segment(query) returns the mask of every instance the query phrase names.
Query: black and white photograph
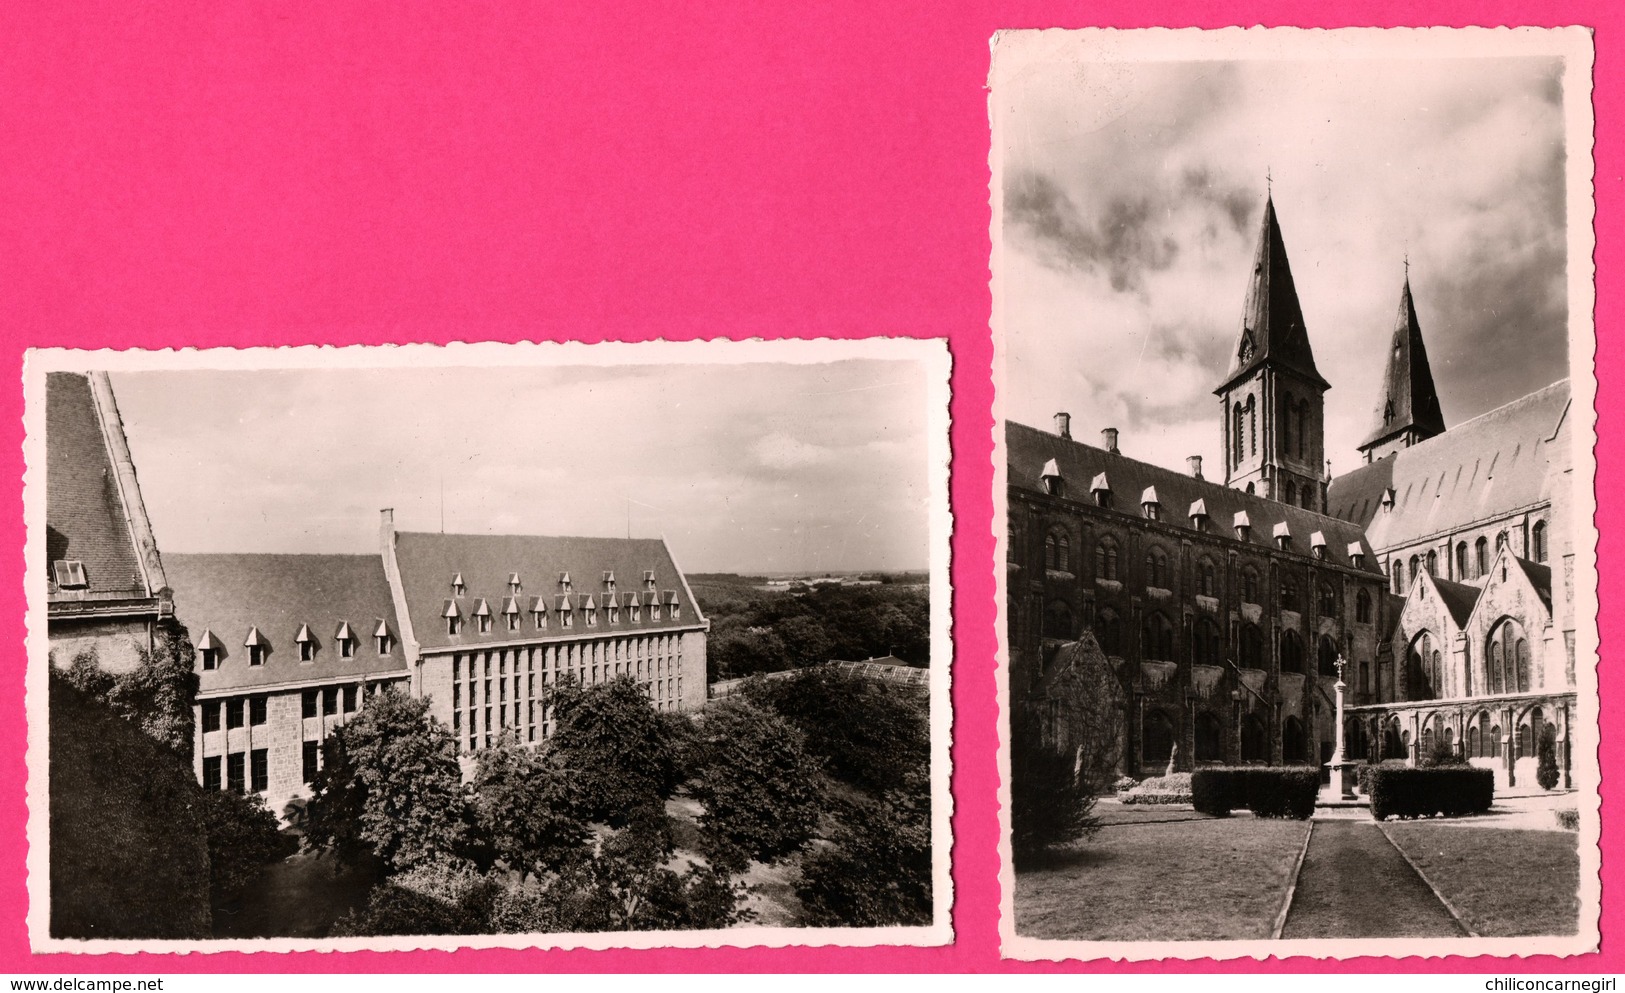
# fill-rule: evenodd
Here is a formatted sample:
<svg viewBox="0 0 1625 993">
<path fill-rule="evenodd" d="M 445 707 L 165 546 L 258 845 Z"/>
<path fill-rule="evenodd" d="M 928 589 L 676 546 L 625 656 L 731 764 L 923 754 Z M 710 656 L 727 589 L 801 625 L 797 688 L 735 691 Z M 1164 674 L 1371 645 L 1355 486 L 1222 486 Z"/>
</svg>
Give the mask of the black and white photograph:
<svg viewBox="0 0 1625 993">
<path fill-rule="evenodd" d="M 1597 948 L 1599 904 L 1592 221 L 1591 36 L 1583 29 L 1258 30 L 1006 31 L 995 38 L 990 79 L 996 455 L 1000 592 L 1003 954 L 1022 959 L 1578 954 Z"/>
<path fill-rule="evenodd" d="M 472 345 L 131 352 L 30 351 L 25 372 L 30 643 L 30 929 L 35 950 L 76 951 L 939 944 L 949 941 L 948 349 L 941 339 L 881 339 Z"/>
</svg>

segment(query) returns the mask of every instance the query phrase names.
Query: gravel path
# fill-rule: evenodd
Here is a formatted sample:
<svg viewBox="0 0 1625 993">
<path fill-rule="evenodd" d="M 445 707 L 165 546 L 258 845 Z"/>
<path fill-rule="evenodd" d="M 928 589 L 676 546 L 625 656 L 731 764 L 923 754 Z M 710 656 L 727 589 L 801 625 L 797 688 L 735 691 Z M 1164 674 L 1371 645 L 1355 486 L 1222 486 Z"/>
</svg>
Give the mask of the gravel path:
<svg viewBox="0 0 1625 993">
<path fill-rule="evenodd" d="M 1460 937 L 1463 931 L 1428 886 L 1371 821 L 1316 820 L 1281 938 Z"/>
</svg>

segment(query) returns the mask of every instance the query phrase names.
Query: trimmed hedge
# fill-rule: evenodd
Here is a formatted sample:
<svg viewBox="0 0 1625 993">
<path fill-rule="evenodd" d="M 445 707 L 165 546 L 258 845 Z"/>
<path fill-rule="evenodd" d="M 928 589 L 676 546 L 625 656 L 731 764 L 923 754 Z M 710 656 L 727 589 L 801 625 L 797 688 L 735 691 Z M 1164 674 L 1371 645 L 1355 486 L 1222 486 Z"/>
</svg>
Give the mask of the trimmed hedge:
<svg viewBox="0 0 1625 993">
<path fill-rule="evenodd" d="M 1119 802 L 1131 805 L 1170 805 L 1187 804 L 1192 802 L 1192 794 L 1188 792 L 1156 791 L 1132 791 L 1118 796 Z"/>
<path fill-rule="evenodd" d="M 1369 764 L 1360 766 L 1357 775 L 1357 789 L 1361 795 L 1369 797 L 1370 793 L 1369 775 L 1373 768 L 1408 768 L 1412 767 L 1404 760 L 1387 759 L 1377 764 Z"/>
<path fill-rule="evenodd" d="M 1228 816 L 1233 809 L 1244 808 L 1261 817 L 1308 819 L 1312 814 L 1320 786 L 1319 769 L 1307 766 L 1285 767 L 1217 767 L 1197 770 L 1192 777 L 1192 803 L 1197 811 L 1217 817 Z"/>
<path fill-rule="evenodd" d="M 1388 817 L 1411 818 L 1425 816 L 1457 816 L 1488 811 L 1493 804 L 1494 788 L 1494 772 L 1489 769 L 1466 767 L 1417 768 L 1377 766 L 1370 768 L 1367 777 L 1372 817 L 1380 822 Z"/>
</svg>

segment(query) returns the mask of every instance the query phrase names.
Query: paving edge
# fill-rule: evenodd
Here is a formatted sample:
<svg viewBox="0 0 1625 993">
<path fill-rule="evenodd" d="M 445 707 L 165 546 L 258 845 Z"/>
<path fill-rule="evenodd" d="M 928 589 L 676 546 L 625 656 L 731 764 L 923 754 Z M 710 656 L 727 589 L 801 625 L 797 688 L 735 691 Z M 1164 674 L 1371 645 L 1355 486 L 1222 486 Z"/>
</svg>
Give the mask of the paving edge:
<svg viewBox="0 0 1625 993">
<path fill-rule="evenodd" d="M 1291 907 L 1302 866 L 1313 834 L 1315 822 L 1311 819 L 1307 821 L 1308 830 L 1292 871 L 1283 904 L 1275 920 L 1270 938 L 1272 940 L 1280 940 Z"/>
<path fill-rule="evenodd" d="M 1384 837 L 1401 856 L 1407 864 L 1425 884 L 1467 937 L 1476 938 L 1482 937 L 1470 927 L 1459 912 L 1404 850 L 1391 836 L 1382 822 L 1374 821 Z"/>
</svg>

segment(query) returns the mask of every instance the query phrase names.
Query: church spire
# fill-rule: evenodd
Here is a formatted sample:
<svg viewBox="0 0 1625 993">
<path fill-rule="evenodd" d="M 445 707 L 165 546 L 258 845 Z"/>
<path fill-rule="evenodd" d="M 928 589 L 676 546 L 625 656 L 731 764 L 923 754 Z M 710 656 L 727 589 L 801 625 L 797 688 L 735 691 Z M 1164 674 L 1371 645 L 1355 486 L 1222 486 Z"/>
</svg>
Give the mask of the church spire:
<svg viewBox="0 0 1625 993">
<path fill-rule="evenodd" d="M 1443 433 L 1445 425 L 1420 328 L 1409 282 L 1408 265 L 1381 390 L 1377 399 L 1373 429 L 1359 448 L 1368 462 L 1384 457 L 1391 452 Z"/>
<path fill-rule="evenodd" d="M 1236 381 L 1260 366 L 1271 364 L 1295 372 L 1324 388 L 1329 387 L 1316 368 L 1284 243 L 1271 196 L 1267 196 L 1259 238 L 1249 282 L 1241 326 L 1231 358 L 1230 370 L 1223 385 L 1216 392 L 1221 394 Z"/>
</svg>

